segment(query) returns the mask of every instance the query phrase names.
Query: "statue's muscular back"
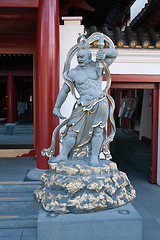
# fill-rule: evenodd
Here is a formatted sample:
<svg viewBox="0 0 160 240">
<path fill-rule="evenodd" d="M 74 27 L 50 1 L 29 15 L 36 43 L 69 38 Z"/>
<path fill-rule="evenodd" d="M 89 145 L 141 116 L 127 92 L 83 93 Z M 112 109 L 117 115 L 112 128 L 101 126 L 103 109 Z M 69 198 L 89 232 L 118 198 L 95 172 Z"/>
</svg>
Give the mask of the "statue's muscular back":
<svg viewBox="0 0 160 240">
<path fill-rule="evenodd" d="M 68 74 L 72 81 L 74 82 L 76 90 L 77 90 L 80 96 L 81 101 L 86 102 L 88 102 L 97 97 L 101 95 L 103 91 L 102 92 L 101 86 L 102 80 L 102 76 L 98 77 L 97 72 L 96 63 L 92 61 L 85 67 L 80 67 L 79 65 L 74 69 L 70 70 Z"/>
</svg>

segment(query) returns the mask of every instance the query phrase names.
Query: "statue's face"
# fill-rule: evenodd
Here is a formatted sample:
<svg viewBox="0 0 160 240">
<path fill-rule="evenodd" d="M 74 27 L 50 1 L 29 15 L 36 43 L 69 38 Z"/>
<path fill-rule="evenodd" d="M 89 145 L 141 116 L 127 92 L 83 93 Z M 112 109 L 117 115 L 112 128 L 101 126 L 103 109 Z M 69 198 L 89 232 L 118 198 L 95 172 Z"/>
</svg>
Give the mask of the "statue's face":
<svg viewBox="0 0 160 240">
<path fill-rule="evenodd" d="M 77 60 L 78 64 L 82 67 L 85 67 L 90 62 L 90 58 L 89 51 L 88 49 L 80 49 L 77 54 Z"/>
</svg>

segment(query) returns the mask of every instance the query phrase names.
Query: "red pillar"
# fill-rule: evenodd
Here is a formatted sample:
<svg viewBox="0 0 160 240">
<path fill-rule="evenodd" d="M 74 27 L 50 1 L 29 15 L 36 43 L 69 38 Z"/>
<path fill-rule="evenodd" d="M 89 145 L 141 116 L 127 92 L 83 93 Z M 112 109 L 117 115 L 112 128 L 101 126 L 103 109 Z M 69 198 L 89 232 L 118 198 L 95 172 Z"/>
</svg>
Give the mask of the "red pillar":
<svg viewBox="0 0 160 240">
<path fill-rule="evenodd" d="M 8 71 L 7 80 L 7 123 L 14 123 L 14 113 L 13 115 L 14 111 L 14 85 L 13 78 L 11 70 Z"/>
<path fill-rule="evenodd" d="M 48 148 L 51 143 L 52 133 L 53 129 L 57 126 L 59 122 L 58 118 L 53 116 L 53 109 L 59 89 L 59 0 L 40 0 L 39 3 L 37 25 L 37 37 L 36 60 L 37 61 L 36 68 L 36 127 L 37 149 L 37 168 L 42 169 L 48 169 L 48 163 L 47 165 L 48 158 L 42 156 L 41 152 L 43 148 Z M 58 143 L 56 146 L 56 152 L 58 152 Z"/>
<path fill-rule="evenodd" d="M 110 123 L 111 122 L 107 121 L 107 136 L 111 135 L 110 134 Z M 110 96 L 111 94 L 111 88 L 109 88 L 107 92 Z M 109 107 L 110 109 L 110 104 L 108 100 Z M 109 145 L 109 150 L 110 148 L 110 143 Z"/>
<path fill-rule="evenodd" d="M 157 183 L 157 167 L 158 149 L 158 116 L 159 102 L 158 104 L 159 96 L 159 87 L 157 83 L 156 86 L 157 87 L 152 90 L 152 129 L 151 152 L 151 169 L 149 177 L 150 182 L 153 183 Z"/>
<path fill-rule="evenodd" d="M 117 89 L 116 92 L 116 118 L 117 126 L 115 127 L 120 128 L 120 120 L 118 116 L 120 107 L 120 89 Z"/>
</svg>

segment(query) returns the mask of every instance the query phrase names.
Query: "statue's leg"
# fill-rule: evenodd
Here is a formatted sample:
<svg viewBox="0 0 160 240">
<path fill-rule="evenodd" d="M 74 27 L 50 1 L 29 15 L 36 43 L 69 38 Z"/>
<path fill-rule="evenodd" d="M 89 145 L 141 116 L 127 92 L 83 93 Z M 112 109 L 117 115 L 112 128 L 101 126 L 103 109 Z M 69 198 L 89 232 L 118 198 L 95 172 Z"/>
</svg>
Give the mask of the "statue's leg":
<svg viewBox="0 0 160 240">
<path fill-rule="evenodd" d="M 104 129 L 99 127 L 95 127 L 97 128 L 94 128 L 93 136 L 91 141 L 92 149 L 92 153 L 91 155 L 89 164 L 92 165 L 99 165 L 99 161 L 98 160 L 99 154 L 103 139 L 103 133 Z"/>
<path fill-rule="evenodd" d="M 73 131 L 72 127 L 69 127 L 68 130 L 67 134 L 63 143 L 63 147 L 61 152 L 58 156 L 51 159 L 50 162 L 56 162 L 63 161 L 67 160 L 68 155 L 71 150 L 74 146 L 76 142 L 77 133 Z"/>
</svg>

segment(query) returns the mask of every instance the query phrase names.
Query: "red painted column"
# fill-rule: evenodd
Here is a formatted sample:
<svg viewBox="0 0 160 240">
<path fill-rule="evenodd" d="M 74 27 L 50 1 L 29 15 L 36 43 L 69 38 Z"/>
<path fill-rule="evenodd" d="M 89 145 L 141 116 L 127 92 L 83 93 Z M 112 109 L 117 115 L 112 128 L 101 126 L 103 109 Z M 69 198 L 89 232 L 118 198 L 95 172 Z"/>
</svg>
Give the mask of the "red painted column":
<svg viewBox="0 0 160 240">
<path fill-rule="evenodd" d="M 118 88 L 116 91 L 116 118 L 117 126 L 115 127 L 120 128 L 120 122 L 119 124 L 120 119 L 118 117 L 120 106 L 120 91 Z"/>
<path fill-rule="evenodd" d="M 153 183 L 157 183 L 157 167 L 158 149 L 158 120 L 159 98 L 159 89 L 158 84 L 156 84 L 156 88 L 152 90 L 152 129 L 151 152 L 151 169 L 149 177 L 150 182 Z"/>
<path fill-rule="evenodd" d="M 37 150 L 37 168 L 42 169 L 48 169 L 48 163 L 47 165 L 48 158 L 42 156 L 41 152 L 43 148 L 47 148 L 51 145 L 52 132 L 59 123 L 58 117 L 53 116 L 53 109 L 59 90 L 59 0 L 40 0 L 39 3 L 37 25 L 37 33 L 36 64 L 36 112 L 35 110 L 36 118 L 35 122 L 36 126 Z M 56 154 L 58 151 L 58 143 L 56 146 Z"/>
<path fill-rule="evenodd" d="M 12 71 L 10 70 L 8 71 L 7 80 L 7 123 L 14 123 L 14 84 L 13 80 Z"/>
<path fill-rule="evenodd" d="M 110 134 L 110 123 L 108 119 L 107 124 L 107 138 Z M 111 94 L 111 88 L 109 88 L 107 92 L 110 96 Z M 110 104 L 108 100 L 109 107 L 110 109 Z M 109 145 L 109 151 L 110 149 L 110 143 Z"/>
</svg>

